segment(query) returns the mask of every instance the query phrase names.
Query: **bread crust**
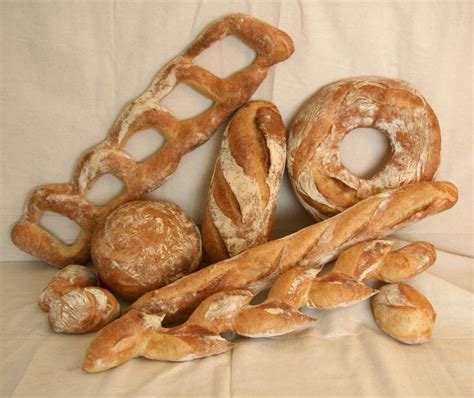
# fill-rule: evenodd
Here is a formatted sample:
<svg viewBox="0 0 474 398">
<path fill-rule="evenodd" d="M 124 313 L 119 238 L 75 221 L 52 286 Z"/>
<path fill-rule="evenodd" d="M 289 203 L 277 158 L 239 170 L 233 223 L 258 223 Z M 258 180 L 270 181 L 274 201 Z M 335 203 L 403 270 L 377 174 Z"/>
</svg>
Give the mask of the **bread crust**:
<svg viewBox="0 0 474 398">
<path fill-rule="evenodd" d="M 111 213 L 107 218 L 96 230 L 92 239 L 92 258 L 101 280 L 111 290 L 130 300 L 134 300 L 150 290 L 154 290 L 166 285 L 194 271 L 198 268 L 201 258 L 201 240 L 198 228 L 186 214 L 177 206 L 171 202 L 154 200 L 150 201 L 141 200 L 127 203 L 121 206 Z"/>
<path fill-rule="evenodd" d="M 334 274 L 329 277 L 317 278 L 318 270 L 309 268 L 295 267 L 280 276 L 272 287 L 264 303 L 253 305 L 249 304 L 254 294 L 247 290 L 224 291 L 213 294 L 200 304 L 184 324 L 169 328 L 162 327 L 163 315 L 156 315 L 137 310 L 132 310 L 98 334 L 91 343 L 86 354 L 83 367 L 87 372 L 99 372 L 115 367 L 132 358 L 142 356 L 153 360 L 187 361 L 221 353 L 233 348 L 234 344 L 221 336 L 222 333 L 236 333 L 243 336 L 254 338 L 271 337 L 293 332 L 313 324 L 315 319 L 301 312 L 300 307 L 327 309 L 351 305 L 374 295 L 377 291 L 344 276 Z"/>
<path fill-rule="evenodd" d="M 384 240 L 374 240 L 360 243 L 341 253 L 336 262 L 333 271 L 342 274 L 359 281 L 372 280 L 378 280 L 390 283 L 395 283 L 405 281 L 413 278 L 424 272 L 428 268 L 433 265 L 436 259 L 436 248 L 431 244 L 423 241 L 413 242 L 397 250 L 390 251 L 394 242 Z"/>
<path fill-rule="evenodd" d="M 108 290 L 90 285 L 89 287 L 77 288 L 70 291 L 51 303 L 48 317 L 51 328 L 57 333 L 64 333 L 77 334 L 86 333 L 98 330 L 108 323 L 120 316 L 121 312 L 120 305 L 116 299 Z"/>
<path fill-rule="evenodd" d="M 225 290 L 244 289 L 257 292 L 269 286 L 282 273 L 295 266 L 310 267 L 320 269 L 344 250 L 363 241 L 382 238 L 405 226 L 453 206 L 457 200 L 457 189 L 453 184 L 446 182 L 423 182 L 409 185 L 370 197 L 335 217 L 308 227 L 281 239 L 268 242 L 248 250 L 236 256 L 205 268 L 160 289 L 145 294 L 132 305 L 133 308 L 166 315 L 165 321 L 170 322 L 187 316 L 200 302 L 214 293 Z"/>
<path fill-rule="evenodd" d="M 439 166 L 441 145 L 440 130 L 437 118 L 430 106 L 419 92 L 410 84 L 405 81 L 373 76 L 341 80 L 323 87 L 304 104 L 289 129 L 288 146 L 288 170 L 296 195 L 304 207 L 317 219 L 325 219 L 341 212 L 363 199 L 387 189 L 392 189 L 408 184 L 421 181 L 432 181 Z M 343 165 L 339 157 L 340 146 L 344 137 L 354 129 L 360 127 L 375 128 L 382 132 L 389 140 L 391 149 L 391 157 L 377 174 L 367 179 L 357 177 Z"/>
<path fill-rule="evenodd" d="M 81 265 L 71 264 L 57 272 L 53 279 L 48 283 L 47 287 L 43 290 L 38 299 L 38 303 L 43 311 L 49 311 L 50 303 L 55 300 L 59 299 L 63 295 L 76 288 L 94 286 L 98 284 L 98 280 L 96 272 L 91 268 Z"/>
<path fill-rule="evenodd" d="M 265 101 L 254 101 L 246 104 L 238 110 L 229 123 L 224 133 L 219 156 L 216 163 L 208 194 L 202 227 L 203 249 L 205 258 L 208 263 L 214 263 L 236 255 L 250 248 L 265 242 L 269 239 L 286 158 L 286 131 L 279 112 L 273 104 Z"/>
<path fill-rule="evenodd" d="M 380 294 L 371 299 L 371 304 L 374 317 L 377 324 L 381 330 L 393 338 L 405 344 L 422 344 L 430 339 L 436 318 L 436 313 L 428 299 L 414 288 L 406 284 L 398 283 L 400 284 L 390 284 L 383 286 L 380 290 Z"/>
<path fill-rule="evenodd" d="M 266 76 L 269 67 L 288 58 L 294 50 L 291 38 L 285 33 L 255 18 L 242 14 L 232 14 L 216 21 L 206 28 L 188 47 L 157 74 L 149 88 L 122 111 L 105 140 L 84 154 L 78 163 L 70 183 L 45 185 L 36 189 L 28 199 L 22 219 L 14 226 L 11 235 L 13 243 L 19 248 L 59 268 L 73 263 L 82 264 L 88 260 L 90 252 L 90 238 L 97 224 L 121 204 L 138 199 L 163 184 L 174 171 L 185 154 L 206 142 L 228 116 L 251 96 Z M 229 35 L 235 35 L 258 53 L 253 63 L 224 80 L 217 77 L 207 70 L 193 63 L 193 59 L 212 44 Z M 211 107 L 196 117 L 179 120 L 159 103 L 180 83 L 185 83 L 215 102 Z M 121 150 L 129 138 L 145 129 L 155 129 L 166 138 L 166 144 L 142 162 L 137 162 Z M 75 222 L 82 228 L 79 237 L 71 246 L 66 244 L 39 226 L 40 216 L 45 211 L 57 212 Z M 86 200 L 86 194 L 96 180 L 106 174 L 112 174 L 123 182 L 124 188 L 120 194 L 104 206 L 93 205 Z"/>
</svg>

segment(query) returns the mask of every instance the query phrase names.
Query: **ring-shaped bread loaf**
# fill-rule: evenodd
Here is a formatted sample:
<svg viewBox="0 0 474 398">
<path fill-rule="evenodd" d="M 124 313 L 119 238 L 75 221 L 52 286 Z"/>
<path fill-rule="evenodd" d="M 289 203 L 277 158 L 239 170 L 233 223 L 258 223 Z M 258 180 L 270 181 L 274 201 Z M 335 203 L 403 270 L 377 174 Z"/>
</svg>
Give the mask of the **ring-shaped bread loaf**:
<svg viewBox="0 0 474 398">
<path fill-rule="evenodd" d="M 337 214 L 361 200 L 387 189 L 392 189 L 414 182 L 429 181 L 434 178 L 440 162 L 440 130 L 437 118 L 430 106 L 417 90 L 410 84 L 404 81 L 378 77 L 363 77 L 343 80 L 325 86 L 307 101 L 297 115 L 289 131 L 287 160 L 289 173 L 295 192 L 303 205 L 316 219 L 323 219 Z M 376 129 L 385 134 L 390 143 L 391 155 L 385 166 L 373 176 L 366 179 L 357 177 L 343 165 L 339 156 L 340 146 L 345 136 L 353 130 L 360 127 Z"/>
</svg>

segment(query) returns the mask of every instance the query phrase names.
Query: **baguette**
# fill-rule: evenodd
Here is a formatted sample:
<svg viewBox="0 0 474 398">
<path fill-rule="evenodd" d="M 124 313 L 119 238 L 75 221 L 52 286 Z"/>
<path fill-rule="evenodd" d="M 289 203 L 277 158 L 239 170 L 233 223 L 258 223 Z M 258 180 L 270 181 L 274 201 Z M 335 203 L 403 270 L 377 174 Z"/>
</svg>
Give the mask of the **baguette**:
<svg viewBox="0 0 474 398">
<path fill-rule="evenodd" d="M 286 158 L 286 131 L 279 112 L 273 104 L 263 101 L 249 102 L 239 109 L 227 126 L 223 136 L 219 157 L 216 162 L 205 209 L 202 228 L 203 250 L 207 263 L 214 263 L 236 255 L 245 250 L 263 243 L 269 239 Z"/>
<path fill-rule="evenodd" d="M 362 241 L 377 239 L 387 236 L 397 230 L 431 215 L 450 208 L 456 203 L 458 194 L 455 186 L 448 182 L 422 182 L 389 191 L 367 198 L 339 215 L 320 223 L 310 226 L 284 238 L 266 243 L 248 250 L 234 257 L 215 264 L 187 276 L 165 287 L 145 294 L 133 304 L 132 308 L 152 313 L 165 315 L 164 322 L 169 322 L 184 318 L 207 297 L 214 293 L 225 290 L 247 289 L 255 294 L 268 286 L 282 273 L 296 266 L 311 267 L 319 270 L 328 262 L 332 260 L 342 251 Z"/>
<path fill-rule="evenodd" d="M 276 336 L 296 331 L 313 323 L 315 319 L 299 311 L 300 307 L 331 308 L 350 305 L 374 295 L 377 291 L 346 277 L 334 274 L 329 277 L 317 278 L 318 270 L 310 268 L 296 267 L 280 276 L 272 287 L 266 300 L 262 303 L 254 306 L 249 304 L 253 296 L 252 292 L 245 290 L 226 291 L 213 294 L 201 303 L 184 324 L 170 328 L 162 328 L 163 315 L 148 314 L 139 310 L 131 310 L 119 321 L 113 323 L 96 336 L 87 350 L 83 367 L 87 372 L 97 372 L 106 370 L 119 365 L 132 358 L 142 356 L 153 360 L 186 361 L 222 353 L 233 348 L 234 344 L 220 335 L 226 331 L 248 337 L 257 338 Z"/>
</svg>

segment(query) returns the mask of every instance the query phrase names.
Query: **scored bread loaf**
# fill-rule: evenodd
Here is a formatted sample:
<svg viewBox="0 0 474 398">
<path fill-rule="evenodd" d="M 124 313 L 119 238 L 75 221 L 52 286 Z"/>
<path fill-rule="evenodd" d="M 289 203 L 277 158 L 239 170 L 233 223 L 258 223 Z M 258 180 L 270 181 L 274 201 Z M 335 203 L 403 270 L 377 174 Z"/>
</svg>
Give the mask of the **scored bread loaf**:
<svg viewBox="0 0 474 398">
<path fill-rule="evenodd" d="M 65 294 L 76 288 L 93 286 L 98 284 L 97 276 L 94 270 L 86 266 L 71 264 L 57 272 L 53 278 L 42 292 L 38 300 L 39 305 L 45 312 L 49 311 L 50 305 L 51 302 L 58 299 Z"/>
<path fill-rule="evenodd" d="M 428 299 L 414 288 L 406 284 L 401 283 L 384 285 L 380 290 L 380 294 L 373 298 L 371 302 L 372 309 L 375 320 L 380 329 L 393 338 L 405 344 L 422 344 L 430 339 L 436 318 L 436 313 Z"/>
<path fill-rule="evenodd" d="M 134 300 L 150 290 L 154 290 L 168 284 L 197 269 L 201 258 L 201 240 L 198 228 L 184 211 L 171 202 L 155 200 L 139 200 L 122 205 L 110 214 L 95 231 L 92 238 L 91 253 L 101 281 L 111 290 L 130 300 Z"/>
<path fill-rule="evenodd" d="M 219 157 L 216 162 L 206 204 L 202 228 L 203 250 L 207 263 L 214 263 L 236 255 L 245 250 L 265 242 L 269 239 L 286 158 L 286 131 L 278 110 L 272 103 L 264 101 L 257 101 L 248 103 L 239 109 L 229 123 L 223 135 Z"/>
<path fill-rule="evenodd" d="M 121 312 L 120 305 L 116 299 L 108 290 L 93 286 L 82 288 L 77 288 L 65 294 L 50 303 L 50 310 L 48 316 L 51 328 L 57 333 L 71 333 L 75 334 L 92 332 L 100 329 L 105 325 L 118 317 Z"/>
<path fill-rule="evenodd" d="M 370 197 L 334 217 L 303 229 L 289 236 L 254 247 L 234 257 L 215 264 L 187 276 L 167 286 L 145 294 L 134 303 L 131 307 L 154 313 L 166 314 L 165 322 L 181 319 L 188 315 L 204 299 L 214 293 L 225 290 L 244 289 L 257 292 L 267 287 L 282 273 L 295 266 L 322 268 L 324 264 L 332 260 L 342 251 L 362 241 L 382 238 L 403 227 L 454 206 L 458 196 L 456 187 L 448 182 L 424 182 L 410 185 Z"/>
</svg>

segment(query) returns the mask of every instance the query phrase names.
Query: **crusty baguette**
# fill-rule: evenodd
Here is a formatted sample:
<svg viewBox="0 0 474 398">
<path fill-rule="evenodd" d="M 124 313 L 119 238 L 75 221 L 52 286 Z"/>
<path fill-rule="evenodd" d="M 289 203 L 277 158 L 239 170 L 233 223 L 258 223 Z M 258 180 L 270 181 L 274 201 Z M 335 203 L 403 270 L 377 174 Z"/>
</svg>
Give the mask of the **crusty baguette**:
<svg viewBox="0 0 474 398">
<path fill-rule="evenodd" d="M 239 109 L 229 123 L 223 137 L 219 156 L 216 162 L 206 204 L 202 228 L 203 252 L 208 263 L 214 263 L 236 255 L 250 248 L 265 242 L 269 239 L 286 158 L 286 131 L 280 115 L 276 107 L 271 103 L 263 101 L 249 102 Z"/>
<path fill-rule="evenodd" d="M 139 310 L 132 310 L 98 334 L 92 342 L 87 351 L 83 367 L 87 372 L 100 372 L 119 365 L 132 358 L 140 356 L 156 360 L 185 361 L 221 353 L 232 349 L 234 344 L 220 335 L 225 332 L 233 332 L 247 337 L 258 338 L 276 336 L 296 331 L 313 323 L 315 319 L 299 311 L 300 307 L 322 308 L 326 309 L 353 304 L 373 296 L 377 291 L 342 275 L 333 274 L 328 277 L 317 278 L 318 270 L 306 267 L 295 267 L 281 275 L 272 287 L 265 302 L 257 305 L 249 305 L 254 293 L 247 290 L 224 291 L 213 294 L 201 303 L 184 324 L 170 328 L 161 327 L 163 315 L 148 314 Z"/>
<path fill-rule="evenodd" d="M 319 268 L 336 257 L 340 252 L 362 241 L 382 238 L 403 227 L 451 207 L 456 203 L 458 194 L 455 186 L 448 182 L 424 182 L 410 185 L 367 198 L 339 215 L 320 223 L 310 226 L 284 238 L 266 243 L 246 251 L 237 256 L 215 264 L 185 277 L 165 287 L 145 294 L 133 304 L 132 308 L 139 309 L 152 313 L 164 314 L 167 322 L 184 318 L 207 297 L 214 293 L 225 290 L 244 289 L 257 292 L 270 285 L 280 274 L 293 267 L 300 266 Z"/>
</svg>

